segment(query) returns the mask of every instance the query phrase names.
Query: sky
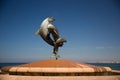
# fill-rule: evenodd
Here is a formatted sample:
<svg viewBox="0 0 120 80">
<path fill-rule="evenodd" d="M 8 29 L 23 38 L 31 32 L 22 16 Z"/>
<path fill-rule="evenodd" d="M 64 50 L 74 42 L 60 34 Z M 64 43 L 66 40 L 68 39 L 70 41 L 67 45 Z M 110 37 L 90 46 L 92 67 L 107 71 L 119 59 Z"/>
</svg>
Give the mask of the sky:
<svg viewBox="0 0 120 80">
<path fill-rule="evenodd" d="M 60 47 L 59 51 L 60 59 L 65 59 L 84 62 L 100 62 L 119 61 L 120 63 L 120 1 L 118 0 L 0 0 L 0 62 L 32 62 L 40 60 L 49 59 L 52 54 L 52 51 L 53 47 L 47 44 L 39 35 L 35 35 L 35 33 L 39 28 L 42 21 L 46 18 L 51 16 L 55 18 L 55 20 L 52 24 L 56 26 L 58 28 L 60 35 L 60 37 L 63 37 L 67 39 L 67 43 L 65 43 L 63 47 Z"/>
</svg>

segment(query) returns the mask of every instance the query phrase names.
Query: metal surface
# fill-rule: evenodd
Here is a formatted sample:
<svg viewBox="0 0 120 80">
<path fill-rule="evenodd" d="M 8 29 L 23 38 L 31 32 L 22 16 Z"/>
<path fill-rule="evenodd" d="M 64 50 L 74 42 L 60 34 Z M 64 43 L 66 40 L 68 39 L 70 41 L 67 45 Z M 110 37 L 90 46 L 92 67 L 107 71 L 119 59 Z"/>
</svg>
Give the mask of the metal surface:
<svg viewBox="0 0 120 80">
<path fill-rule="evenodd" d="M 46 18 L 42 23 L 41 22 L 40 29 L 39 28 L 37 32 L 36 33 L 36 34 L 41 36 L 43 40 L 49 44 L 49 45 L 53 46 L 53 54 L 54 52 L 53 58 L 54 56 L 56 60 L 61 56 L 58 55 L 58 51 L 59 47 L 62 47 L 64 42 L 66 42 L 66 39 L 64 38 L 60 38 L 59 33 L 56 27 L 56 25 L 55 27 L 52 23 L 55 19 L 51 17 Z"/>
</svg>

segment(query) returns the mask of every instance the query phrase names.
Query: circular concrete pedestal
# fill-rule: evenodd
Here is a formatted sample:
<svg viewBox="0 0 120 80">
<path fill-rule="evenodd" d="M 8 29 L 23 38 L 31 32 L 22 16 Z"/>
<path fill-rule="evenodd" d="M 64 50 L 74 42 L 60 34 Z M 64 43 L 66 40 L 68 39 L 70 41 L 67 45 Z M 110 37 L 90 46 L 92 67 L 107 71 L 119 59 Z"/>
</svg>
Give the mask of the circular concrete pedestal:
<svg viewBox="0 0 120 80">
<path fill-rule="evenodd" d="M 68 60 L 40 60 L 42 61 L 34 62 L 30 63 L 17 66 L 10 67 L 6 67 L 2 68 L 2 71 L 7 72 L 10 74 L 19 75 L 30 75 L 39 76 L 37 75 L 42 76 L 73 76 L 88 75 L 107 75 L 110 71 L 111 73 L 111 68 L 107 67 L 99 67 L 83 63 L 80 63 Z"/>
</svg>

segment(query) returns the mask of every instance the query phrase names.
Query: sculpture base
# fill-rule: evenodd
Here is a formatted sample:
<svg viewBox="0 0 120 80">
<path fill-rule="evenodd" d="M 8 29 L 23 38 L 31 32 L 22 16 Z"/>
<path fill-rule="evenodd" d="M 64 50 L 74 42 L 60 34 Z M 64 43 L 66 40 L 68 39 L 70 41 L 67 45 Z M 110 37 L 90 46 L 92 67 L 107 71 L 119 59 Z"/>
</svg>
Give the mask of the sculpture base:
<svg viewBox="0 0 120 80">
<path fill-rule="evenodd" d="M 107 67 L 99 67 L 88 64 L 75 62 L 74 61 L 66 60 L 40 60 L 42 61 L 34 62 L 30 63 L 16 66 L 10 67 L 4 67 L 3 66 L 2 71 L 9 73 L 11 75 L 28 75 L 39 76 L 37 75 L 42 76 L 82 76 L 82 75 L 86 76 L 91 75 L 91 76 L 98 75 L 120 75 L 120 73 L 114 73 L 110 71 L 112 71 L 111 68 Z"/>
<path fill-rule="evenodd" d="M 54 54 L 49 58 L 51 59 L 58 60 L 59 57 L 60 59 L 60 55 L 58 54 Z"/>
</svg>

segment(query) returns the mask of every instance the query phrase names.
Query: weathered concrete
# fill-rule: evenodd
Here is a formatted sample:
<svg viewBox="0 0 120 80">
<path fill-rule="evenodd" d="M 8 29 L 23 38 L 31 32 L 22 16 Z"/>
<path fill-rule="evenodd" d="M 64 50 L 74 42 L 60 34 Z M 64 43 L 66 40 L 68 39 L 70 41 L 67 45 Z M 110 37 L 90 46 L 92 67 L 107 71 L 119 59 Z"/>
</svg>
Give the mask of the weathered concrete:
<svg viewBox="0 0 120 80">
<path fill-rule="evenodd" d="M 8 75 L 0 75 L 0 80 L 120 80 L 120 76 L 22 76 Z"/>
<path fill-rule="evenodd" d="M 38 72 L 45 73 L 97 73 L 106 72 L 110 72 L 111 70 L 111 68 L 107 67 L 99 67 L 83 63 L 80 63 L 68 60 L 43 60 L 41 61 L 35 62 L 21 65 L 17 66 L 10 67 L 6 67 L 2 68 L 2 70 L 10 73 L 21 73 L 21 72 L 25 73 L 29 72 L 27 73 L 40 73 Z"/>
<path fill-rule="evenodd" d="M 80 63 L 68 60 L 41 60 L 43 61 L 34 62 L 26 64 L 15 66 L 10 67 L 6 67 L 2 68 L 2 72 L 5 73 L 9 73 L 11 75 L 15 75 L 30 76 L 101 76 L 120 75 L 120 72 L 119 71 L 111 70 L 111 68 L 107 67 L 99 67 L 83 63 Z"/>
</svg>

